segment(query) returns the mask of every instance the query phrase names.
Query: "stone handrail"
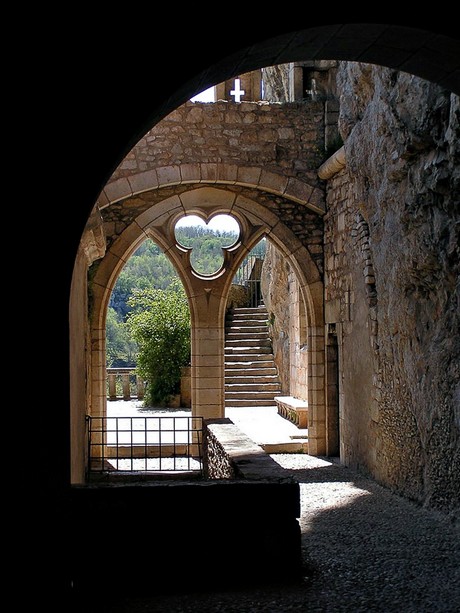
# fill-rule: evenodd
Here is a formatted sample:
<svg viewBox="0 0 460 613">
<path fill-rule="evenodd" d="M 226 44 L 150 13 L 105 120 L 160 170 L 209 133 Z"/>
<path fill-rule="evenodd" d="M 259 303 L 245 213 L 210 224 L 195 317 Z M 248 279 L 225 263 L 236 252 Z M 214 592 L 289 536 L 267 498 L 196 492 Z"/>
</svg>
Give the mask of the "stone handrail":
<svg viewBox="0 0 460 613">
<path fill-rule="evenodd" d="M 135 367 L 119 367 L 117 368 L 107 368 L 108 392 L 108 400 L 116 400 L 120 398 L 117 394 L 117 381 L 121 379 L 122 389 L 122 396 L 123 400 L 130 400 L 133 395 L 131 390 L 132 388 L 133 378 L 135 382 L 135 397 L 140 400 L 144 398 L 145 388 L 144 381 L 136 373 Z"/>
</svg>

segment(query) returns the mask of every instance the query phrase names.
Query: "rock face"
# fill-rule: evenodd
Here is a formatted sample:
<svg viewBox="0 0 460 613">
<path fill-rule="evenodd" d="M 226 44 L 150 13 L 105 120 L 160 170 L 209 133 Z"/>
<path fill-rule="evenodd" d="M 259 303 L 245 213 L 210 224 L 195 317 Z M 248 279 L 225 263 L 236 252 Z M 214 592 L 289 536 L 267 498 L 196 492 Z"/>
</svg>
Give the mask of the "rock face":
<svg viewBox="0 0 460 613">
<path fill-rule="evenodd" d="M 460 98 L 432 84 L 405 73 L 366 64 L 340 62 L 337 71 L 337 92 L 340 99 L 339 130 L 345 146 L 346 167 L 326 182 L 327 212 L 324 218 L 324 272 L 326 332 L 338 342 L 338 377 L 341 460 L 405 496 L 430 507 L 455 514 L 459 512 L 460 490 L 460 236 Z M 263 286 L 267 308 L 274 314 L 273 341 L 281 374 L 288 371 L 289 357 L 288 301 L 289 275 L 284 261 L 272 250 L 267 256 Z M 287 94 L 286 72 L 280 69 L 273 72 L 272 94 L 282 100 Z M 282 382 L 288 392 L 290 380 Z"/>
<path fill-rule="evenodd" d="M 330 319 L 343 322 L 342 419 L 345 428 L 365 434 L 364 440 L 352 437 L 345 455 L 350 464 L 365 469 L 386 484 L 407 496 L 433 507 L 456 507 L 460 498 L 460 312 L 459 303 L 460 157 L 459 98 L 436 86 L 405 73 L 357 63 L 341 63 L 338 72 L 338 86 L 341 98 L 339 127 L 345 144 L 347 169 L 328 183 L 328 214 L 326 218 L 326 313 L 329 305 Z M 363 352 L 361 356 L 351 355 L 359 346 Z M 354 383 L 360 388 L 359 393 L 350 391 Z M 350 313 L 343 314 L 345 304 L 350 304 Z"/>
</svg>

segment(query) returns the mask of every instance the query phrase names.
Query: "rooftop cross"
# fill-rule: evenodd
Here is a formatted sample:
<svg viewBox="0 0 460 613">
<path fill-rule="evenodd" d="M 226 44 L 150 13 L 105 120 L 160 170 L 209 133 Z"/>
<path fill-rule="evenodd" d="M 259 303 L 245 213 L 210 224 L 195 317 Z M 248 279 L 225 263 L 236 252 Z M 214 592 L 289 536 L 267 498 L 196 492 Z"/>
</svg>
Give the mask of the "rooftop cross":
<svg viewBox="0 0 460 613">
<path fill-rule="evenodd" d="M 230 95 L 235 97 L 235 102 L 241 102 L 241 96 L 245 94 L 245 90 L 240 89 L 240 80 L 241 79 L 237 78 L 235 80 L 235 84 L 234 89 L 230 91 Z"/>
</svg>

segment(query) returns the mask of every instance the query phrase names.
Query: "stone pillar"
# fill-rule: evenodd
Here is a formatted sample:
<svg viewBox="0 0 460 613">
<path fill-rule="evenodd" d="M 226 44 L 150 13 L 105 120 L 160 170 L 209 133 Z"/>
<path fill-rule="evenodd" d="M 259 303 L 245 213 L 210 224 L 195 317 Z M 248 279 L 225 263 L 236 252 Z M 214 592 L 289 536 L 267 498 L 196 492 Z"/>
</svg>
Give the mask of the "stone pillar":
<svg viewBox="0 0 460 613">
<path fill-rule="evenodd" d="M 137 397 L 140 401 L 144 398 L 145 392 L 145 386 L 144 381 L 140 376 L 136 376 L 137 392 Z"/>
<path fill-rule="evenodd" d="M 122 379 L 123 400 L 130 400 L 131 398 L 130 383 L 130 374 L 128 373 L 122 373 L 121 377 Z"/>
<path fill-rule="evenodd" d="M 182 367 L 181 372 L 180 394 L 181 398 L 181 407 L 191 407 L 191 367 Z"/>
<path fill-rule="evenodd" d="M 116 381 L 117 376 L 116 373 L 109 373 L 108 376 L 109 400 L 117 400 Z"/>
<path fill-rule="evenodd" d="M 309 339 L 308 343 L 311 348 L 309 352 L 308 379 L 308 404 L 309 408 L 308 423 L 308 453 L 312 455 L 326 455 L 326 422 L 325 389 L 324 329 L 322 326 L 310 327 L 309 334 Z"/>
<path fill-rule="evenodd" d="M 224 316 L 226 299 L 219 290 L 221 285 L 217 282 L 212 290 L 208 288 L 202 293 L 193 298 L 193 308 L 191 309 L 192 325 L 191 368 L 192 386 L 192 414 L 206 419 L 224 417 L 225 410 L 224 401 Z"/>
</svg>

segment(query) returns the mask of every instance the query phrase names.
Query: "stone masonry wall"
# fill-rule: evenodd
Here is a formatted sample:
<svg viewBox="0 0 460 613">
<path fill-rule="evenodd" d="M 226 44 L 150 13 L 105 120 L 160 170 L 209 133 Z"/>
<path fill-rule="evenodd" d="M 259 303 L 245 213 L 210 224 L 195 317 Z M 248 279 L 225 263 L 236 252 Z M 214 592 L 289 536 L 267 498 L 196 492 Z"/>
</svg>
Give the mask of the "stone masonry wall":
<svg viewBox="0 0 460 613">
<path fill-rule="evenodd" d="M 369 240 L 367 223 L 363 219 L 359 206 L 354 199 L 348 171 L 343 170 L 329 181 L 327 199 L 328 212 L 325 217 L 325 320 L 329 331 L 333 330 L 337 335 L 339 350 L 339 405 L 340 457 L 344 463 L 369 474 L 378 474 L 378 458 L 379 442 L 375 432 L 378 419 L 377 393 L 378 389 L 378 369 L 375 283 L 372 266 L 372 250 Z"/>
<path fill-rule="evenodd" d="M 196 163 L 223 163 L 241 165 L 255 164 L 267 169 L 304 179 L 313 186 L 319 184 L 315 169 L 324 158 L 324 104 L 319 101 L 297 102 L 282 104 L 263 102 L 246 102 L 236 103 L 219 101 L 214 103 L 187 102 L 165 118 L 141 139 L 126 157 L 111 177 L 111 181 L 157 167 Z"/>
<path fill-rule="evenodd" d="M 328 213 L 325 219 L 326 321 L 337 322 L 341 339 L 341 441 L 346 462 L 369 472 L 391 488 L 426 505 L 453 512 L 460 507 L 460 310 L 459 305 L 460 217 L 460 98 L 416 77 L 388 69 L 354 63 L 340 63 L 337 83 L 341 94 L 340 128 L 345 144 L 347 168 L 328 183 Z"/>
<path fill-rule="evenodd" d="M 289 335 L 290 303 L 289 281 L 291 269 L 289 263 L 272 243 L 267 243 L 267 247 L 261 274 L 261 290 L 266 308 L 269 316 L 269 325 L 275 363 L 277 367 L 281 385 L 282 395 L 290 395 L 290 340 Z"/>
</svg>

